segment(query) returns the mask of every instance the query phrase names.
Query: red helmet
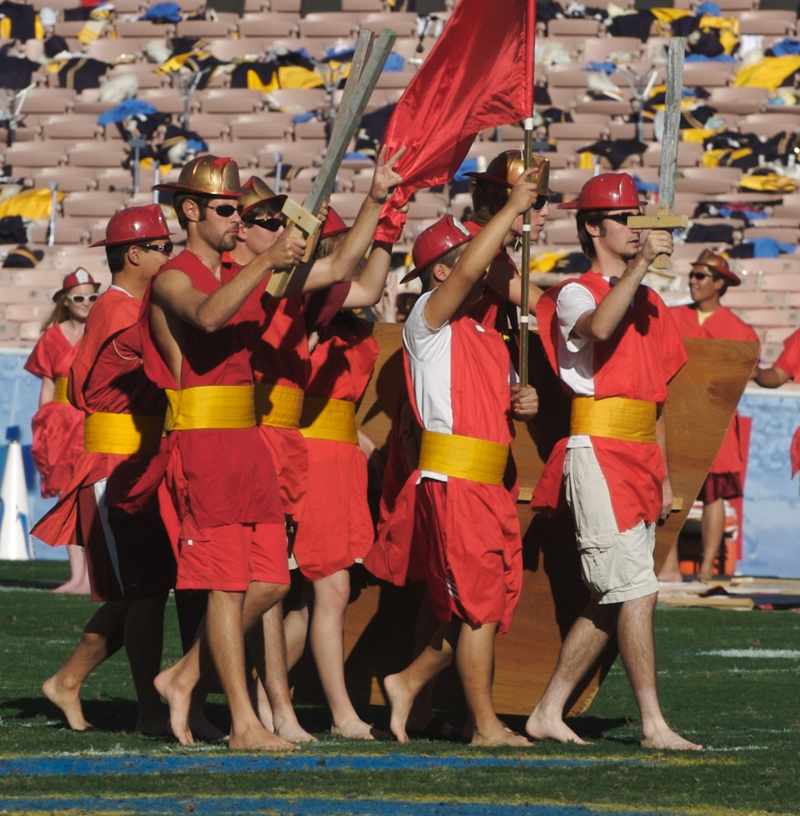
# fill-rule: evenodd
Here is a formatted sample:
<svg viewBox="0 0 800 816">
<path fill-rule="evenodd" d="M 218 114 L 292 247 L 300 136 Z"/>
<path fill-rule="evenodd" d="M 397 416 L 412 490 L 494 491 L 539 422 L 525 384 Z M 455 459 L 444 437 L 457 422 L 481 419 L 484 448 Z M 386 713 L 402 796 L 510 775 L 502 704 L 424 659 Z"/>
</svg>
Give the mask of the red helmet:
<svg viewBox="0 0 800 816">
<path fill-rule="evenodd" d="M 94 286 L 95 292 L 99 289 L 100 284 L 94 281 L 90 273 L 82 267 L 78 267 L 72 272 L 66 275 L 62 282 L 62 288 L 57 291 L 53 296 L 53 301 L 56 302 L 64 293 L 77 286 L 85 284 L 90 284 Z"/>
<path fill-rule="evenodd" d="M 403 279 L 401 283 L 414 279 L 426 268 L 454 249 L 471 240 L 474 234 L 462 223 L 452 215 L 448 214 L 422 232 L 417 238 L 413 246 L 412 255 L 415 266 Z"/>
<path fill-rule="evenodd" d="M 696 261 L 691 264 L 692 268 L 699 266 L 706 266 L 710 271 L 719 275 L 724 278 L 727 283 L 732 286 L 737 286 L 741 284 L 739 277 L 732 272 L 726 260 L 721 256 L 709 249 L 704 249 Z"/>
<path fill-rule="evenodd" d="M 153 204 L 147 206 L 131 207 L 118 212 L 109 220 L 106 230 L 106 238 L 91 245 L 93 247 L 115 245 L 168 238 L 170 234 L 166 221 L 159 205 Z"/>
<path fill-rule="evenodd" d="M 635 181 L 632 176 L 626 173 L 604 173 L 589 179 L 582 188 L 577 200 L 563 203 L 558 205 L 557 209 L 574 209 L 585 210 L 631 208 L 639 208 L 641 204 Z"/>
<path fill-rule="evenodd" d="M 350 229 L 343 220 L 333 208 L 329 207 L 327 218 L 323 224 L 320 236 L 320 240 L 326 239 L 342 233 L 346 232 Z"/>
</svg>

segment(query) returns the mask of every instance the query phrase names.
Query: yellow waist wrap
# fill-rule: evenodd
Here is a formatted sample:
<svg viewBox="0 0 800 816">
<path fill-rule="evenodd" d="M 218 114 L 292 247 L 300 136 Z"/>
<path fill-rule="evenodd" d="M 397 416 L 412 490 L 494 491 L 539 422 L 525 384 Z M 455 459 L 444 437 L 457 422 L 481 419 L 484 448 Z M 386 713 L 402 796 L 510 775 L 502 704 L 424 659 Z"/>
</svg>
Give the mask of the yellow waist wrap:
<svg viewBox="0 0 800 816">
<path fill-rule="evenodd" d="M 90 452 L 127 455 L 136 454 L 151 456 L 158 452 L 164 422 L 163 417 L 107 413 L 94 413 L 86 417 L 84 423 L 84 450 Z"/>
<path fill-rule="evenodd" d="M 300 427 L 301 434 L 306 438 L 336 441 L 358 445 L 358 437 L 355 416 L 355 404 L 345 400 L 330 399 L 305 396 Z"/>
<path fill-rule="evenodd" d="M 55 386 L 53 401 L 60 403 L 68 403 L 67 391 L 68 379 L 63 377 L 56 377 L 54 382 Z"/>
<path fill-rule="evenodd" d="M 477 438 L 433 432 L 423 430 L 419 462 L 419 470 L 436 472 L 457 478 L 494 485 L 502 485 L 509 453 L 509 446 Z"/>
<path fill-rule="evenodd" d="M 299 430 L 303 406 L 304 394 L 302 389 L 257 382 L 255 386 L 254 396 L 255 400 L 255 412 L 257 423 L 274 427 Z"/>
<path fill-rule="evenodd" d="M 165 431 L 205 429 L 233 429 L 255 427 L 254 390 L 252 385 L 217 385 L 215 386 L 199 386 L 177 391 L 166 389 L 166 393 L 169 403 L 164 423 Z"/>
<path fill-rule="evenodd" d="M 571 434 L 601 437 L 644 443 L 654 443 L 656 439 L 655 431 L 656 427 L 657 409 L 656 403 L 617 397 L 596 400 L 592 397 L 573 397 L 571 412 Z"/>
</svg>

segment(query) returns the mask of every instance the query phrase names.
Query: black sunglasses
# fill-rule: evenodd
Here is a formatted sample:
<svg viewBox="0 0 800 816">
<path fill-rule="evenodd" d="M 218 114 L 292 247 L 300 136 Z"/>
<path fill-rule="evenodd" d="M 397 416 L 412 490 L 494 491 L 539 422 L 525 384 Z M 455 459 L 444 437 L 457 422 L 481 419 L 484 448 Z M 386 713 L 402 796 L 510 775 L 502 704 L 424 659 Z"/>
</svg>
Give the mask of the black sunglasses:
<svg viewBox="0 0 800 816">
<path fill-rule="evenodd" d="M 221 217 L 226 218 L 230 217 L 235 213 L 241 214 L 243 210 L 243 206 L 240 204 L 235 206 L 230 204 L 226 204 L 222 205 L 215 207 L 208 205 L 208 209 L 212 210 Z"/>
<path fill-rule="evenodd" d="M 693 278 L 701 281 L 709 277 L 714 277 L 713 274 L 700 272 L 690 271 L 687 278 L 691 279 Z"/>
<path fill-rule="evenodd" d="M 147 252 L 151 250 L 168 255 L 172 253 L 174 246 L 173 241 L 166 241 L 159 244 L 139 244 L 140 248 Z"/>
<path fill-rule="evenodd" d="M 539 195 L 537 198 L 532 208 L 535 211 L 540 211 L 549 201 L 549 196 L 545 196 Z"/>
<path fill-rule="evenodd" d="M 280 228 L 285 226 L 285 219 L 272 217 L 272 218 L 255 219 L 249 223 L 256 225 L 261 228 L 271 232 L 277 232 Z"/>
<path fill-rule="evenodd" d="M 617 223 L 627 226 L 628 218 L 636 216 L 640 213 L 617 213 L 619 214 L 606 215 L 604 219 L 615 221 Z"/>
<path fill-rule="evenodd" d="M 78 294 L 68 295 L 65 298 L 74 304 L 81 304 L 85 301 L 88 301 L 90 303 L 94 303 L 98 299 L 99 295 L 95 293 L 87 296 Z"/>
</svg>

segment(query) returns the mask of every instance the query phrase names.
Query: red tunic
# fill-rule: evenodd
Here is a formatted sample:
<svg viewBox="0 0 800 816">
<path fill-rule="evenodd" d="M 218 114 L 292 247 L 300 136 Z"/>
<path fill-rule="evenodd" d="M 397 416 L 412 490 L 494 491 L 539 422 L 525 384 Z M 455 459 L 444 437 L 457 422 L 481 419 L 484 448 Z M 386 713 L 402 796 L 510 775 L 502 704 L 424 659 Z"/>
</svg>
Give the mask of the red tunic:
<svg viewBox="0 0 800 816">
<path fill-rule="evenodd" d="M 374 542 L 374 531 L 367 500 L 367 460 L 359 446 L 346 442 L 310 438 L 306 440 L 308 452 L 307 502 L 297 530 L 293 552 L 304 576 L 312 580 L 322 578 L 348 567 L 366 555 Z M 355 327 L 335 320 L 320 332 L 321 337 L 311 356 L 311 373 L 305 392 L 307 398 L 319 397 L 356 403 L 360 400 L 370 380 L 379 350 L 377 342 L 372 335 L 372 327 Z"/>
<path fill-rule="evenodd" d="M 163 392 L 149 381 L 143 371 L 138 317 L 142 302 L 119 290 L 109 289 L 98 299 L 87 320 L 85 334 L 72 367 L 68 393 L 79 414 L 108 413 L 163 417 L 166 409 L 166 400 Z M 82 452 L 71 481 L 60 501 L 33 529 L 33 535 L 51 545 L 78 543 L 77 526 L 78 492 L 83 487 L 104 479 L 108 480 L 104 503 L 131 513 L 141 510 L 152 498 L 163 476 L 166 460 L 164 452 L 154 457 L 88 452 Z"/>
<path fill-rule="evenodd" d="M 686 361 L 687 357 L 676 326 L 661 298 L 650 287 L 640 286 L 635 296 L 633 308 L 629 308 L 610 340 L 592 343 L 595 398 L 619 397 L 663 404 L 667 396 L 667 385 Z M 592 443 L 609 488 L 619 531 L 629 530 L 642 520 L 651 524 L 659 519 L 665 467 L 659 445 L 592 436 Z M 538 302 L 537 313 L 541 339 L 551 364 L 558 374 L 558 322 L 556 312 L 557 298 L 562 286 L 581 285 L 588 289 L 597 304 L 611 290 L 610 284 L 599 274 L 587 271 L 578 281 L 567 281 L 545 292 Z M 536 486 L 531 504 L 534 510 L 551 513 L 563 507 L 563 468 L 568 439 L 564 438 L 557 443 Z"/>
<path fill-rule="evenodd" d="M 796 381 L 800 380 L 800 329 L 784 340 L 784 350 L 774 365 L 782 370 L 792 379 Z M 800 427 L 794 434 L 790 449 L 792 477 L 800 470 Z"/>
<path fill-rule="evenodd" d="M 440 619 L 449 619 L 454 613 L 476 626 L 497 621 L 499 634 L 508 632 L 522 585 L 522 548 L 516 508 L 517 486 L 513 456 L 509 455 L 504 485 L 492 485 L 448 476 L 448 482 L 420 481 L 420 470 L 411 472 L 395 502 L 393 512 L 379 528 L 378 539 L 363 563 L 378 577 L 402 586 L 413 564 L 414 547 L 427 535 L 434 542 L 425 555 L 429 590 Z M 510 445 L 514 434 L 510 404 L 508 352 L 500 334 L 464 315 L 452 321 L 451 386 L 454 434 Z M 406 355 L 406 382 L 409 398 L 421 424 L 413 398 L 414 391 Z M 455 583 L 455 592 L 448 590 L 447 581 Z"/>
<path fill-rule="evenodd" d="M 259 524 L 278 525 L 274 533 L 278 540 L 284 539 L 283 519 L 274 468 L 269 453 L 261 441 L 257 426 L 244 428 L 173 431 L 168 435 L 170 456 L 167 475 L 167 485 L 175 514 L 180 523 L 179 538 L 183 540 L 205 540 L 200 528 L 212 528 L 238 524 Z M 253 327 L 240 312 L 216 332 L 207 333 L 187 324 L 182 325 L 183 354 L 180 383 L 176 383 L 151 333 L 149 315 L 152 280 L 145 296 L 140 317 L 143 339 L 143 353 L 145 372 L 158 387 L 177 390 L 209 385 L 252 385 L 253 379 L 250 358 L 254 344 Z M 181 270 L 191 281 L 194 288 L 208 296 L 222 285 L 198 257 L 187 250 L 166 264 L 158 274 L 172 268 Z"/>
<path fill-rule="evenodd" d="M 83 414 L 68 403 L 52 401 L 41 406 L 32 419 L 32 454 L 37 468 L 41 476 L 41 495 L 47 498 L 61 494 L 69 484 L 74 468 L 83 449 Z M 58 324 L 46 330 L 34 348 L 24 367 L 29 372 L 40 378 L 67 378 L 79 344 L 71 345 Z"/>
<path fill-rule="evenodd" d="M 758 336 L 749 326 L 724 307 L 718 309 L 701 324 L 698 318 L 697 309 L 689 305 L 683 305 L 670 310 L 682 337 L 686 337 L 752 341 L 758 341 Z M 747 452 L 743 450 L 740 429 L 740 418 L 738 410 L 734 416 L 718 453 L 710 469 L 710 474 L 740 474 L 744 473 Z"/>
</svg>

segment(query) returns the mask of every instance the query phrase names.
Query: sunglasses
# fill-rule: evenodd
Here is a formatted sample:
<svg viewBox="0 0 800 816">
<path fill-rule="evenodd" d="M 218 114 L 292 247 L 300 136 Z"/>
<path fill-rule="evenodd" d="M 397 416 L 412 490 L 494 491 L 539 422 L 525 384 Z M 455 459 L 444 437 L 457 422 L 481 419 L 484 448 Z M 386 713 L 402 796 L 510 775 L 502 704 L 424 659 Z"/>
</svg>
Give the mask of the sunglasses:
<svg viewBox="0 0 800 816">
<path fill-rule="evenodd" d="M 89 295 L 82 295 L 78 294 L 68 295 L 66 297 L 67 300 L 74 304 L 81 304 L 87 301 L 90 303 L 94 303 L 98 299 L 99 295 L 96 293 Z"/>
<path fill-rule="evenodd" d="M 147 252 L 151 250 L 168 255 L 172 253 L 174 246 L 173 241 L 166 241 L 159 244 L 140 244 L 140 248 Z"/>
<path fill-rule="evenodd" d="M 698 272 L 692 271 L 688 275 L 688 279 L 696 279 L 701 281 L 709 277 L 715 277 L 709 273 Z"/>
<path fill-rule="evenodd" d="M 627 226 L 628 219 L 633 216 L 639 215 L 639 213 L 617 213 L 619 214 L 606 215 L 604 220 L 610 220 L 614 221 L 619 224 Z"/>
<path fill-rule="evenodd" d="M 272 218 L 255 219 L 248 223 L 250 223 L 270 232 L 277 232 L 280 228 L 285 226 L 285 219 L 272 217 Z"/>
<path fill-rule="evenodd" d="M 212 210 L 221 217 L 226 218 L 230 217 L 235 213 L 241 214 L 243 210 L 243 206 L 241 204 L 237 205 L 224 204 L 216 207 L 209 205 L 207 208 Z"/>
<path fill-rule="evenodd" d="M 532 208 L 535 211 L 539 211 L 544 208 L 544 207 L 549 201 L 549 196 L 541 196 L 540 194 L 537 198 Z"/>
</svg>

